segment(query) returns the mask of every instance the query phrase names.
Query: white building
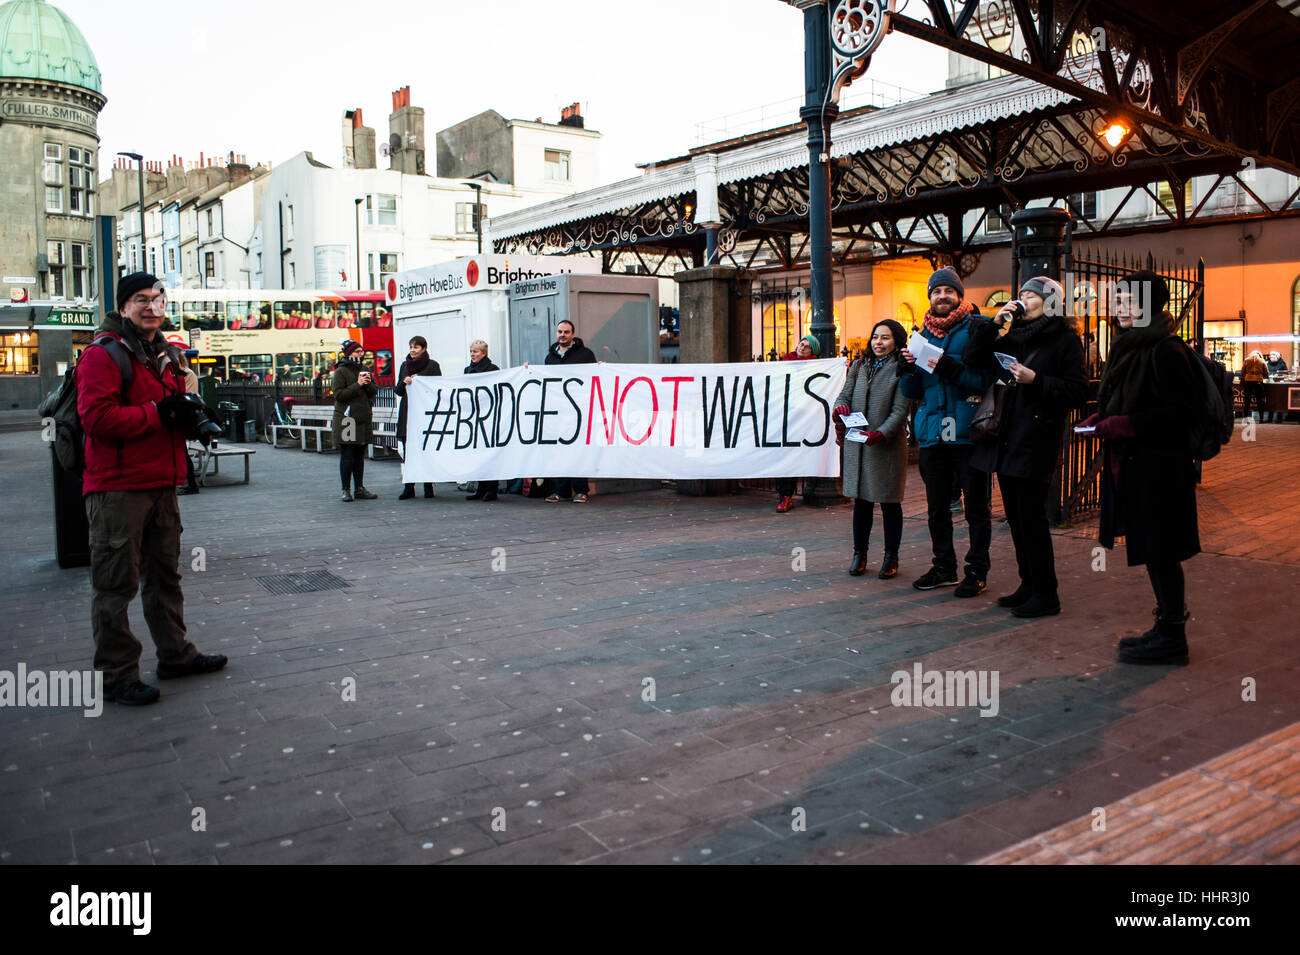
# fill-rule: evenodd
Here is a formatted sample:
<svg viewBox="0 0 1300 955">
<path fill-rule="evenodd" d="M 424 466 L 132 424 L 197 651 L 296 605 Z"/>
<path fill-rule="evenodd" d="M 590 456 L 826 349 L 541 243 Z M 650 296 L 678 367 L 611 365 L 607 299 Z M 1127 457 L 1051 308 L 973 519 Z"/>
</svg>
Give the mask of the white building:
<svg viewBox="0 0 1300 955">
<path fill-rule="evenodd" d="M 196 254 L 198 286 L 208 288 L 252 287 L 252 267 L 250 263 L 250 242 L 261 207 L 261 200 L 270 176 L 258 168 L 250 177 L 235 184 L 224 183 L 209 190 L 197 198 L 194 208 L 198 239 Z"/>
<path fill-rule="evenodd" d="M 409 89 L 395 92 L 389 143 L 378 148 L 392 169 L 368 168 L 373 132 L 360 125 L 360 111 L 349 111 L 344 123 L 344 168 L 332 168 L 305 151 L 274 167 L 260 201 L 261 235 L 250 242 L 249 276 L 262 287 L 380 289 L 386 276 L 413 267 L 478 252 L 481 233 L 486 244 L 487 217 L 515 211 L 593 187 L 599 183 L 598 147 L 602 134 L 583 128 L 576 104 L 566 109 L 561 124 L 504 119 L 492 110 L 437 133 L 437 177 L 415 172 L 424 168 L 423 110 L 409 105 Z"/>
</svg>

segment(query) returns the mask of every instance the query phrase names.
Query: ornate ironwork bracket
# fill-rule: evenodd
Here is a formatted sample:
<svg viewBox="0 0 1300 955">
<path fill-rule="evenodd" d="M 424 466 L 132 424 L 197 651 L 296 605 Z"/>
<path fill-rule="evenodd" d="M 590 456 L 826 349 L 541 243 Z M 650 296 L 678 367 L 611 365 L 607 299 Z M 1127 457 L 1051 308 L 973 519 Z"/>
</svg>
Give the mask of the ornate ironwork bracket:
<svg viewBox="0 0 1300 955">
<path fill-rule="evenodd" d="M 836 0 L 830 12 L 829 23 L 832 59 L 829 101 L 837 104 L 841 90 L 867 70 L 871 56 L 889 30 L 896 0 Z"/>
<path fill-rule="evenodd" d="M 1238 26 L 1266 4 L 1269 0 L 1258 0 L 1192 43 L 1178 51 L 1177 62 L 1177 101 L 1180 106 L 1184 104 L 1193 86 L 1216 51 Z"/>
</svg>

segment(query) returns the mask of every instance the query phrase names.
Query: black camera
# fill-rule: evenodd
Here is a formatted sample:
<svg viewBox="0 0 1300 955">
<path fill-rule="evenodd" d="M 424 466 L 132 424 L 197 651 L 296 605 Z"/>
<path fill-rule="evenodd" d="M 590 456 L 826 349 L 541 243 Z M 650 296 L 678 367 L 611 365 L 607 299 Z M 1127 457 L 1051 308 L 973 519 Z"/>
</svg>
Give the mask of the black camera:
<svg viewBox="0 0 1300 955">
<path fill-rule="evenodd" d="M 214 437 L 221 434 L 223 428 L 213 420 L 211 411 L 198 396 L 190 394 L 175 394 L 164 398 L 159 404 L 159 409 L 170 417 L 176 427 L 184 433 L 186 438 L 200 441 L 205 447 L 209 446 Z"/>
</svg>

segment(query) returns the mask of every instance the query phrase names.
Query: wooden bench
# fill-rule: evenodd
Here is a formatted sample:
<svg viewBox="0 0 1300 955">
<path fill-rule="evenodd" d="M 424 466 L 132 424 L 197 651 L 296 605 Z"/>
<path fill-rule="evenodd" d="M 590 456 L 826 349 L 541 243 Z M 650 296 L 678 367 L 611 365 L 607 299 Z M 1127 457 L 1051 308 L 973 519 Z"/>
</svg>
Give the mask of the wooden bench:
<svg viewBox="0 0 1300 955">
<path fill-rule="evenodd" d="M 290 426 L 274 424 L 268 424 L 272 434 L 272 442 L 278 446 L 278 430 L 289 427 L 301 430 L 300 437 L 301 450 L 307 450 L 307 436 L 310 431 L 316 435 L 316 452 L 324 452 L 324 436 L 332 434 L 333 405 L 303 405 L 294 407 L 291 415 L 296 424 Z"/>
<path fill-rule="evenodd" d="M 210 467 L 212 475 L 219 474 L 219 464 L 221 457 L 244 456 L 244 473 L 243 484 L 249 484 L 251 479 L 251 469 L 250 464 L 251 456 L 257 452 L 253 449 L 239 446 L 222 446 L 218 441 L 218 448 L 205 447 L 200 444 L 189 444 L 188 451 L 195 456 L 195 469 L 197 482 L 201 486 L 205 486 Z"/>
<path fill-rule="evenodd" d="M 396 426 L 399 408 L 395 407 L 375 407 L 372 411 L 373 427 L 372 425 L 373 438 L 368 450 L 369 458 L 374 459 L 376 449 L 386 452 L 395 453 L 396 439 L 392 448 L 379 442 L 384 438 L 396 438 Z"/>
<path fill-rule="evenodd" d="M 316 451 L 324 452 L 324 437 L 332 434 L 333 405 L 305 405 L 294 407 L 292 414 L 295 423 L 291 425 L 268 424 L 272 437 L 272 442 L 278 445 L 278 432 L 285 428 L 301 429 L 300 440 L 301 450 L 307 450 L 307 433 L 314 433 L 316 437 Z M 380 441 L 384 438 L 396 438 L 396 426 L 398 411 L 397 407 L 377 407 L 372 410 L 372 422 L 373 439 L 368 448 L 369 458 L 374 459 L 376 449 L 386 452 L 393 451 Z"/>
</svg>

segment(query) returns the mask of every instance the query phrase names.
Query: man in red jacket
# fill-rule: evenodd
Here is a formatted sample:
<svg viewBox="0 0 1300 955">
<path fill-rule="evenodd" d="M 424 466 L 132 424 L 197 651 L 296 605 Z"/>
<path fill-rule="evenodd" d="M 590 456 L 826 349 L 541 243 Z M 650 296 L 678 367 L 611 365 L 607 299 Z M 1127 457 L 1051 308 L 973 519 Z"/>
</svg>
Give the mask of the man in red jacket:
<svg viewBox="0 0 1300 955">
<path fill-rule="evenodd" d="M 159 690 L 140 682 L 139 660 L 143 648 L 130 630 L 128 608 L 141 584 L 143 612 L 158 653 L 157 676 L 161 679 L 217 671 L 227 664 L 224 655 L 201 655 L 186 636 L 179 565 L 181 524 L 175 487 L 186 476 L 186 442 L 183 430 L 185 379 L 178 349 L 168 344 L 160 331 L 165 319 L 163 283 L 145 272 L 122 277 L 116 290 L 120 313 L 109 313 L 97 336 L 98 345 L 85 349 L 77 366 L 78 410 L 86 436 L 83 492 L 90 526 L 93 632 L 96 646 L 95 668 L 104 672 L 106 697 L 129 706 L 156 702 Z M 133 371 L 127 387 L 111 349 L 126 349 Z"/>
</svg>

